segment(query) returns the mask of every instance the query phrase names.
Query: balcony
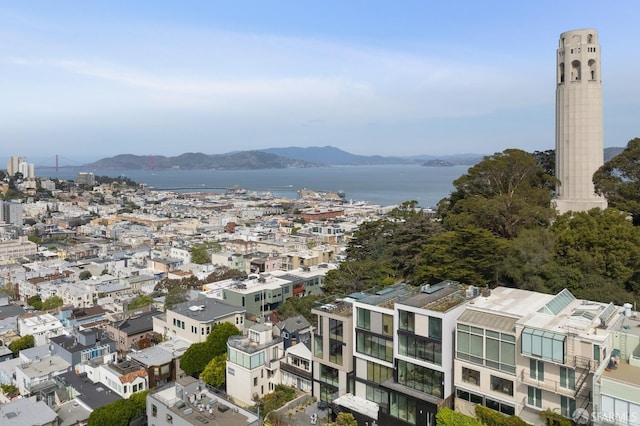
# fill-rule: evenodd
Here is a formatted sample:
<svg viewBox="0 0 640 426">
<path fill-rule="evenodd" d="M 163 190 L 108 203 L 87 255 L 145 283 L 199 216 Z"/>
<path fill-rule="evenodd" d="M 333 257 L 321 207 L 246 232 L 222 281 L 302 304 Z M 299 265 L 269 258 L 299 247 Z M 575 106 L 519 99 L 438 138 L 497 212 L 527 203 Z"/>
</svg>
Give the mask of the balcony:
<svg viewBox="0 0 640 426">
<path fill-rule="evenodd" d="M 296 366 L 284 362 L 280 362 L 280 369 L 283 371 L 288 372 L 292 374 L 308 380 L 312 380 L 312 374 L 311 372 Z"/>
</svg>

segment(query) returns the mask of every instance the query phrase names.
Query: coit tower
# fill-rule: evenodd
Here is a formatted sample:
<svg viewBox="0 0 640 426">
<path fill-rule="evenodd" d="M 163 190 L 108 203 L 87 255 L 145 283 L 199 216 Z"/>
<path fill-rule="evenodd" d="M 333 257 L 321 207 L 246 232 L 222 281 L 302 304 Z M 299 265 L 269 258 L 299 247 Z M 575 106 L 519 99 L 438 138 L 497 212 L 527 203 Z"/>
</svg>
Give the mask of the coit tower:
<svg viewBox="0 0 640 426">
<path fill-rule="evenodd" d="M 601 54 L 596 29 L 580 29 L 561 33 L 557 53 L 556 122 L 556 177 L 560 180 L 556 190 L 555 204 L 560 214 L 570 211 L 586 211 L 596 207 L 603 209 L 607 206 L 606 200 L 595 193 L 592 177 L 596 170 L 603 165 L 603 114 L 600 58 Z"/>
</svg>

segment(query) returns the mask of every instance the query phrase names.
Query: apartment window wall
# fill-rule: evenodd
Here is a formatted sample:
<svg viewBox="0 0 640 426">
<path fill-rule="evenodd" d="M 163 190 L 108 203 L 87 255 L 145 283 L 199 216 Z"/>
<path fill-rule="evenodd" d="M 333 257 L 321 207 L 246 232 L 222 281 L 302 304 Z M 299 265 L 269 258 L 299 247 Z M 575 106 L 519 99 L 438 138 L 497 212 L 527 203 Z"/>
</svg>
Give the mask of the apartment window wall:
<svg viewBox="0 0 640 426">
<path fill-rule="evenodd" d="M 474 404 L 482 405 L 507 415 L 515 415 L 515 407 L 511 405 L 498 401 L 494 400 L 490 398 L 485 398 L 484 396 L 458 389 L 456 392 L 456 398 L 460 400 L 464 400 L 470 402 Z"/>
<path fill-rule="evenodd" d="M 385 336 L 392 337 L 394 332 L 393 321 L 393 316 L 391 315 L 386 314 L 382 314 L 382 334 Z"/>
<path fill-rule="evenodd" d="M 415 313 L 408 311 L 399 310 L 399 322 L 398 329 L 413 332 L 415 331 Z"/>
<path fill-rule="evenodd" d="M 561 396 L 561 415 L 568 418 L 572 418 L 574 411 L 575 413 L 576 407 L 576 400 L 565 396 Z"/>
<path fill-rule="evenodd" d="M 343 343 L 335 340 L 330 340 L 329 345 L 330 343 L 329 354 L 329 361 L 335 364 L 342 365 L 343 363 Z"/>
<path fill-rule="evenodd" d="M 358 353 L 366 355 L 389 362 L 393 362 L 393 341 L 361 330 L 356 330 L 356 350 Z"/>
<path fill-rule="evenodd" d="M 430 362 L 434 364 L 441 365 L 442 363 L 442 346 L 441 342 L 425 337 L 412 334 L 405 334 L 405 332 L 398 332 L 398 353 L 401 355 Z"/>
<path fill-rule="evenodd" d="M 544 362 L 540 360 L 532 359 L 530 359 L 530 377 L 535 380 L 542 381 L 544 381 Z"/>
<path fill-rule="evenodd" d="M 389 411 L 390 415 L 406 422 L 412 425 L 416 425 L 416 404 L 414 399 L 398 393 L 392 392 L 390 396 L 390 409 Z"/>
<path fill-rule="evenodd" d="M 444 373 L 439 371 L 434 370 L 408 362 L 399 359 L 397 364 L 398 374 L 398 383 L 411 388 L 437 397 L 442 398 L 444 393 Z"/>
<path fill-rule="evenodd" d="M 560 386 L 571 390 L 575 390 L 575 370 L 570 368 L 560 366 Z"/>
<path fill-rule="evenodd" d="M 343 321 L 331 318 L 329 320 L 329 335 L 330 339 L 338 341 L 343 343 L 344 338 L 344 334 Z"/>
<path fill-rule="evenodd" d="M 462 367 L 462 380 L 464 383 L 468 383 L 476 386 L 480 386 L 480 371 L 472 369 L 466 367 Z"/>
<path fill-rule="evenodd" d="M 502 393 L 506 395 L 513 396 L 514 385 L 512 380 L 510 380 L 495 376 L 491 375 L 490 378 L 490 387 L 492 391 Z"/>
<path fill-rule="evenodd" d="M 372 329 L 371 328 L 371 311 L 363 308 L 357 308 L 357 327 L 360 328 L 368 330 Z"/>
<path fill-rule="evenodd" d="M 320 381 L 326 384 L 337 386 L 339 385 L 339 370 L 323 364 L 320 364 Z"/>
<path fill-rule="evenodd" d="M 533 356 L 557 363 L 564 363 L 564 343 L 567 336 L 547 331 L 535 329 L 525 328 L 522 333 L 521 338 L 521 349 L 523 355 Z"/>
<path fill-rule="evenodd" d="M 381 383 L 393 377 L 393 368 L 382 365 L 371 361 L 367 361 L 367 370 L 366 374 L 367 380 L 377 383 Z"/>
<path fill-rule="evenodd" d="M 314 356 L 318 358 L 323 358 L 323 336 L 319 335 L 314 335 Z"/>
<path fill-rule="evenodd" d="M 386 408 L 388 408 L 388 392 L 377 387 L 367 384 L 366 387 L 366 399 Z"/>
<path fill-rule="evenodd" d="M 533 406 L 539 408 L 541 408 L 542 404 L 542 391 L 541 389 L 530 386 L 528 386 L 528 396 L 527 401 L 528 405 Z"/>
<path fill-rule="evenodd" d="M 516 370 L 515 363 L 515 336 L 481 328 L 458 323 L 457 328 L 457 345 L 456 358 L 468 361 L 491 368 L 509 373 L 514 374 Z"/>
</svg>

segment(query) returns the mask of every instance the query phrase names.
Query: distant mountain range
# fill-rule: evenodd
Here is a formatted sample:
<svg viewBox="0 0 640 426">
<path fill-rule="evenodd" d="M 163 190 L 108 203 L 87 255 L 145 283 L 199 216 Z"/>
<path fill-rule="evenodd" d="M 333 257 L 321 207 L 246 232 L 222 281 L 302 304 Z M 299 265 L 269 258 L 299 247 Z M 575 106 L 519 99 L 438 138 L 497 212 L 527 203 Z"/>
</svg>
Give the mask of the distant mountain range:
<svg viewBox="0 0 640 426">
<path fill-rule="evenodd" d="M 144 156 L 125 154 L 99 160 L 86 166 L 96 169 L 108 170 L 165 169 L 183 169 L 187 170 L 204 169 L 244 170 L 251 169 L 299 168 L 323 166 L 322 164 L 308 162 L 296 159 L 288 158 L 260 151 L 245 151 L 236 153 L 209 155 L 202 153 L 185 153 L 178 156 L 170 157 L 154 155 Z"/>
<path fill-rule="evenodd" d="M 94 169 L 103 170 L 169 169 L 219 169 L 230 170 L 253 169 L 291 168 L 317 167 L 340 165 L 373 165 L 396 164 L 418 164 L 428 160 L 442 159 L 454 164 L 472 165 L 476 163 L 482 159 L 482 155 L 468 154 L 437 157 L 427 155 L 410 157 L 387 157 L 376 155 L 371 156 L 355 155 L 331 146 L 302 148 L 298 147 L 264 149 L 266 150 L 246 151 L 212 155 L 201 153 L 187 153 L 172 157 L 154 155 L 146 156 L 123 154 L 99 160 L 86 166 Z"/>
<path fill-rule="evenodd" d="M 477 154 L 463 154 L 438 156 L 422 155 L 407 157 L 388 157 L 376 155 L 366 156 L 353 154 L 331 146 L 323 147 L 300 147 L 274 148 L 252 151 L 245 151 L 222 154 L 185 153 L 178 156 L 170 157 L 156 155 L 146 156 L 123 154 L 99 160 L 85 166 L 100 170 L 172 169 L 183 169 L 187 170 L 204 169 L 236 170 L 257 169 L 299 168 L 341 165 L 421 164 L 426 166 L 461 165 L 471 166 L 481 161 L 485 155 Z M 625 148 L 613 147 L 604 149 L 605 162 L 622 152 Z"/>
</svg>

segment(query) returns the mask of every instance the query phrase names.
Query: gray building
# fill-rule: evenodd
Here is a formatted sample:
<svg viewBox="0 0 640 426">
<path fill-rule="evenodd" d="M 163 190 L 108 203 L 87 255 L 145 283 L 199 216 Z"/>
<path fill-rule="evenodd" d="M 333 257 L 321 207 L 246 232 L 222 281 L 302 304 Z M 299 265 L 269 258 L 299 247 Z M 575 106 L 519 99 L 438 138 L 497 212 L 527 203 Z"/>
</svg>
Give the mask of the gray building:
<svg viewBox="0 0 640 426">
<path fill-rule="evenodd" d="M 49 346 L 52 354 L 56 355 L 66 361 L 74 368 L 79 364 L 86 362 L 94 358 L 100 357 L 116 351 L 116 343 L 101 331 L 97 329 L 89 329 L 78 331 L 73 335 L 63 335 L 51 338 Z"/>
</svg>

